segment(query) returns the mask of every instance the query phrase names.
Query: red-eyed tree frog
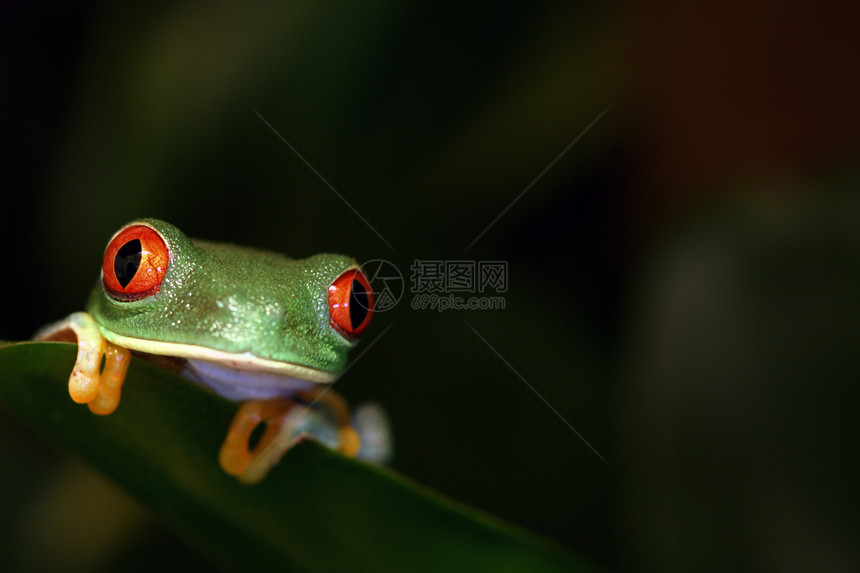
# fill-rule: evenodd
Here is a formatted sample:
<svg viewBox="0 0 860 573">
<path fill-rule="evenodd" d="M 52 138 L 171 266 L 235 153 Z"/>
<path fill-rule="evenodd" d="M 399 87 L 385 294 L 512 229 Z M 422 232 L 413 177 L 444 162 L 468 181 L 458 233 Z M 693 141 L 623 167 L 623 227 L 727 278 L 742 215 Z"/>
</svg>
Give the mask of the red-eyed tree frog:
<svg viewBox="0 0 860 573">
<path fill-rule="evenodd" d="M 36 339 L 78 341 L 77 359 L 68 383 L 73 401 L 87 404 L 92 413 L 106 415 L 116 410 L 132 352 L 179 370 L 182 374 L 228 399 L 242 403 L 218 455 L 222 469 L 247 484 L 261 480 L 284 453 L 302 437 L 310 436 L 348 455 L 384 462 L 390 454 L 390 438 L 384 412 L 374 405 L 357 411 L 352 419 L 344 399 L 328 387 L 344 368 L 349 352 L 372 318 L 374 298 L 370 283 L 354 260 L 344 255 L 322 254 L 297 261 L 275 253 L 238 246 L 190 239 L 172 225 L 156 219 L 138 219 L 125 225 L 110 238 L 104 255 L 101 276 L 90 297 L 85 312 L 78 312 L 37 332 Z M 263 435 L 252 449 L 249 444 L 253 430 L 265 423 Z"/>
</svg>

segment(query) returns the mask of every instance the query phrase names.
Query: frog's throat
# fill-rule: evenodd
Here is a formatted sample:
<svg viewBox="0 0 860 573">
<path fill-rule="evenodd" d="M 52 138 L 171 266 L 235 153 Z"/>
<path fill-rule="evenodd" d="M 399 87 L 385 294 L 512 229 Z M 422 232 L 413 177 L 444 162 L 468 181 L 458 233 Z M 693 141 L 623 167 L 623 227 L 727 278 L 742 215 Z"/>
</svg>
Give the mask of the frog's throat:
<svg viewBox="0 0 860 573">
<path fill-rule="evenodd" d="M 337 374 L 317 369 L 291 363 L 257 357 L 248 352 L 240 353 L 231 353 L 197 345 L 158 341 L 120 335 L 100 328 L 101 334 L 110 342 L 116 345 L 140 352 L 151 354 L 210 361 L 240 370 L 251 372 L 255 371 L 279 374 L 319 383 L 329 383 L 335 380 Z"/>
</svg>

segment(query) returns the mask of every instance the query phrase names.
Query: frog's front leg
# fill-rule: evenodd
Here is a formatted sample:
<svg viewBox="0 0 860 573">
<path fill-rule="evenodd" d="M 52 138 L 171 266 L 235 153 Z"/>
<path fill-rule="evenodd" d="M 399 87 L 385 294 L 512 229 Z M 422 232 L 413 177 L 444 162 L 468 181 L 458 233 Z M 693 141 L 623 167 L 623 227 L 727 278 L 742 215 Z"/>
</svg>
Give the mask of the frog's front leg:
<svg viewBox="0 0 860 573">
<path fill-rule="evenodd" d="M 76 360 L 69 382 L 69 394 L 76 403 L 86 403 L 93 413 L 104 415 L 112 413 L 118 407 L 122 387 L 131 358 L 130 350 L 111 344 L 102 336 L 95 321 L 87 312 L 76 312 L 63 320 L 45 327 L 36 334 L 36 340 L 77 341 L 78 349 Z M 102 364 L 103 357 L 105 362 L 103 371 Z"/>
<path fill-rule="evenodd" d="M 312 406 L 287 399 L 254 400 L 243 403 L 235 416 L 219 453 L 219 462 L 225 472 L 236 477 L 243 483 L 251 484 L 261 481 L 286 452 L 301 440 L 309 437 L 334 449 L 338 449 L 347 455 L 354 456 L 359 449 L 360 441 L 356 432 L 349 424 L 349 412 L 344 400 L 338 394 L 324 391 L 318 393 L 311 393 L 309 402 L 318 402 Z M 249 445 L 254 430 L 261 424 L 265 424 L 265 431 L 252 449 Z M 299 396 L 304 399 L 309 396 Z"/>
<path fill-rule="evenodd" d="M 131 351 L 106 341 L 105 362 L 98 386 L 98 393 L 94 399 L 88 402 L 89 409 L 95 414 L 106 415 L 115 411 L 119 404 L 122 386 L 131 360 Z"/>
</svg>

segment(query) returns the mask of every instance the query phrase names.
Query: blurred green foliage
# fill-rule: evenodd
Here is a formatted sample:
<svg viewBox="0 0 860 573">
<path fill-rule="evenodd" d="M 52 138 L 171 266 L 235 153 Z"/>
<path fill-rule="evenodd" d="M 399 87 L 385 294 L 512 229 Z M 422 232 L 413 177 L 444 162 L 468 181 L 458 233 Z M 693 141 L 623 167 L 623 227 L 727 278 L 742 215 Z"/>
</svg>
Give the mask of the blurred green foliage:
<svg viewBox="0 0 860 573">
<path fill-rule="evenodd" d="M 292 449 L 259 485 L 245 486 L 221 470 L 216 455 L 237 406 L 157 366 L 136 359 L 123 388 L 123 406 L 111 416 L 95 416 L 68 398 L 64 382 L 74 361 L 75 348 L 69 344 L 25 343 L 0 348 L 0 370 L 17 383 L 0 386 L 0 403 L 44 437 L 86 459 L 192 536 L 212 563 L 226 570 L 265 569 L 403 571 L 437 571 L 457 566 L 473 571 L 537 571 L 590 570 L 552 547 L 494 519 L 433 494 L 380 467 L 356 461 L 309 442 Z M 2 540 L 5 556 L 20 557 L 19 544 L 27 542 L 13 533 Z"/>
</svg>

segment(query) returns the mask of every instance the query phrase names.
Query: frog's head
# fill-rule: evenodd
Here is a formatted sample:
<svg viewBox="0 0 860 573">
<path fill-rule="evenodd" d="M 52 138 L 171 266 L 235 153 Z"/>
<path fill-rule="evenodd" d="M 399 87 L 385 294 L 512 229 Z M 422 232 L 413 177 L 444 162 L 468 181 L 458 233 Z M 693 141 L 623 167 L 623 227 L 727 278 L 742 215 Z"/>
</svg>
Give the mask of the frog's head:
<svg viewBox="0 0 860 573">
<path fill-rule="evenodd" d="M 105 252 L 101 278 L 89 301 L 88 310 L 95 319 L 104 337 L 118 345 L 146 353 L 187 359 L 195 378 L 215 377 L 217 381 L 203 381 L 230 398 L 243 399 L 278 394 L 270 389 L 282 386 L 281 376 L 297 381 L 331 382 L 343 368 L 349 351 L 371 319 L 373 304 L 371 285 L 354 260 L 343 255 L 321 254 L 297 261 L 278 254 L 237 246 L 189 239 L 173 225 L 154 219 L 142 219 L 130 222 L 112 237 Z"/>
</svg>

